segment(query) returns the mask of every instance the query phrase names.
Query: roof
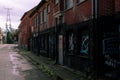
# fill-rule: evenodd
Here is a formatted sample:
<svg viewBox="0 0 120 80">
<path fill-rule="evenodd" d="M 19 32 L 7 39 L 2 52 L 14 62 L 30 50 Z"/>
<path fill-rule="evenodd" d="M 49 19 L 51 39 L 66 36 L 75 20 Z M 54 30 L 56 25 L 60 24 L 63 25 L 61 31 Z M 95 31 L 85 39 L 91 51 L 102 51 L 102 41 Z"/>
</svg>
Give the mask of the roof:
<svg viewBox="0 0 120 80">
<path fill-rule="evenodd" d="M 32 12 L 29 16 L 30 17 L 32 17 L 37 11 L 46 1 L 47 0 L 41 0 L 41 1 Z"/>
<path fill-rule="evenodd" d="M 27 14 L 28 16 L 36 9 L 36 5 L 35 7 L 24 13 L 21 19 L 19 20 L 22 20 Z"/>
</svg>

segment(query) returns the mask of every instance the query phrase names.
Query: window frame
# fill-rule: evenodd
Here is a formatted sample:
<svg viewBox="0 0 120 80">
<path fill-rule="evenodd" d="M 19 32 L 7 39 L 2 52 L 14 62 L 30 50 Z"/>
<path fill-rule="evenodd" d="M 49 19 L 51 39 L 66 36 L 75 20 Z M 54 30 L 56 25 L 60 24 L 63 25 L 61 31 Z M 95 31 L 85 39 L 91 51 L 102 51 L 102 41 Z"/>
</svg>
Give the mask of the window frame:
<svg viewBox="0 0 120 80">
<path fill-rule="evenodd" d="M 38 28 L 39 24 L 39 16 L 37 14 L 36 19 L 36 25 Z"/>
<path fill-rule="evenodd" d="M 47 22 L 47 8 L 44 8 L 43 12 L 44 20 L 42 21 Z"/>
<path fill-rule="evenodd" d="M 54 0 L 54 4 L 58 4 L 59 0 Z"/>
<path fill-rule="evenodd" d="M 65 0 L 65 9 L 69 9 L 73 7 L 74 3 L 73 5 L 73 0 Z"/>
<path fill-rule="evenodd" d="M 47 13 L 51 12 L 50 11 L 50 4 L 48 4 L 47 7 Z"/>
<path fill-rule="evenodd" d="M 44 23 L 43 22 L 43 11 L 41 11 L 40 14 L 40 24 Z"/>
<path fill-rule="evenodd" d="M 77 3 L 81 3 L 87 0 L 77 0 Z"/>
</svg>

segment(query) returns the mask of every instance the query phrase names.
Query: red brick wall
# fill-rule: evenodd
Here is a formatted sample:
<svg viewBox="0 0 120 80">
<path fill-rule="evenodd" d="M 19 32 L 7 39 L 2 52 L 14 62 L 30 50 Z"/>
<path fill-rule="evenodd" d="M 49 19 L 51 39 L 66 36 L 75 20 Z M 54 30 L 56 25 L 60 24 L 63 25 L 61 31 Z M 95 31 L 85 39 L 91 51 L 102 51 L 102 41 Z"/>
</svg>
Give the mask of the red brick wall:
<svg viewBox="0 0 120 80">
<path fill-rule="evenodd" d="M 52 1 L 53 0 L 49 0 L 51 1 L 47 3 L 50 5 L 50 11 L 51 12 L 47 13 L 47 19 L 48 25 L 47 23 L 49 29 L 52 25 L 53 27 L 53 11 L 54 5 Z"/>
<path fill-rule="evenodd" d="M 115 0 L 115 10 L 116 12 L 120 12 L 120 0 Z"/>
<path fill-rule="evenodd" d="M 48 28 L 51 28 L 53 25 L 54 20 L 53 17 L 53 13 L 51 12 L 49 13 L 48 14 Z"/>
<path fill-rule="evenodd" d="M 105 16 L 110 15 L 114 13 L 114 0 L 99 0 L 99 16 Z"/>
<path fill-rule="evenodd" d="M 74 23 L 74 20 L 73 9 L 68 10 L 66 11 L 64 16 L 65 22 L 66 23 L 69 25 Z"/>
<path fill-rule="evenodd" d="M 39 25 L 40 29 L 39 27 L 40 30 L 38 31 L 42 31 L 46 29 L 44 28 L 48 28 L 47 23 L 47 22 L 42 21 L 43 23 L 41 25 L 40 20 L 40 13 L 44 11 L 45 8 L 47 8 L 47 6 L 50 1 L 49 1 L 45 3 L 40 7 L 39 6 L 38 13 L 36 11 L 36 17 L 38 14 L 39 18 Z M 44 17 L 43 19 L 44 16 L 42 16 L 42 20 L 44 20 Z M 47 15 L 46 15 L 47 17 L 49 16 Z"/>
<path fill-rule="evenodd" d="M 74 3 L 74 7 L 68 10 L 66 10 L 64 17 L 65 21 L 68 25 L 81 22 L 85 21 L 89 19 L 90 19 L 92 14 L 90 13 L 92 13 L 91 10 L 92 12 L 91 5 L 91 0 L 86 0 L 85 2 L 81 3 L 76 3 L 76 0 Z"/>
<path fill-rule="evenodd" d="M 27 28 L 27 38 L 31 37 L 30 36 L 30 20 L 27 16 L 27 20 L 26 18 L 27 22 L 26 24 Z"/>
<path fill-rule="evenodd" d="M 31 25 L 33 28 L 33 32 L 37 32 L 36 26 L 35 23 L 35 19 L 37 15 L 37 11 L 31 18 Z"/>
<path fill-rule="evenodd" d="M 30 35 L 31 33 L 31 20 L 32 19 L 28 18 L 29 19 L 28 24 L 28 37 L 32 36 Z"/>
<path fill-rule="evenodd" d="M 19 42 L 20 47 L 22 44 L 22 35 L 21 30 L 22 32 L 21 23 L 19 26 L 19 31 L 18 36 L 19 40 L 18 38 Z"/>
<path fill-rule="evenodd" d="M 76 9 L 76 14 L 75 12 L 76 17 L 74 17 L 78 20 L 75 22 L 81 22 L 85 20 L 86 19 L 90 19 L 92 15 L 92 5 L 91 0 L 86 0 L 86 1 L 78 5 Z"/>
<path fill-rule="evenodd" d="M 25 18 L 23 19 L 21 25 L 22 23 L 21 27 L 22 25 L 22 35 L 23 41 L 23 45 L 27 45 L 27 19 Z M 25 17 L 26 17 L 26 16 L 25 15 Z"/>
<path fill-rule="evenodd" d="M 54 9 L 54 13 L 60 10 L 59 4 L 55 4 L 53 8 L 51 9 Z"/>
<path fill-rule="evenodd" d="M 22 38 L 20 40 L 22 41 L 21 44 L 27 47 L 28 43 L 28 39 L 30 36 L 30 26 L 31 26 L 30 22 L 30 18 L 28 16 L 28 12 L 23 18 L 21 21 L 20 28 L 21 32 L 20 30 L 20 37 L 18 38 Z"/>
</svg>

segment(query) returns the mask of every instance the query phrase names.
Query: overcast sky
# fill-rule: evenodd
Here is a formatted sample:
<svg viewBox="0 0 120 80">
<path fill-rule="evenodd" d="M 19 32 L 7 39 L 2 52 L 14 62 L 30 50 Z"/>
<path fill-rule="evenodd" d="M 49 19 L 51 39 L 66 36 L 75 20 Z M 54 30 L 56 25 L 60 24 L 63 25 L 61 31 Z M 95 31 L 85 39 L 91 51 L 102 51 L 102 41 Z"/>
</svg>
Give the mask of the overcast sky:
<svg viewBox="0 0 120 80">
<path fill-rule="evenodd" d="M 10 11 L 11 22 L 12 28 L 13 28 L 17 29 L 20 23 L 20 19 L 24 13 L 37 5 L 41 0 L 1 0 L 0 3 L 0 27 L 5 30 L 6 19 L 7 15 L 7 10 L 4 8 L 11 8 Z"/>
</svg>

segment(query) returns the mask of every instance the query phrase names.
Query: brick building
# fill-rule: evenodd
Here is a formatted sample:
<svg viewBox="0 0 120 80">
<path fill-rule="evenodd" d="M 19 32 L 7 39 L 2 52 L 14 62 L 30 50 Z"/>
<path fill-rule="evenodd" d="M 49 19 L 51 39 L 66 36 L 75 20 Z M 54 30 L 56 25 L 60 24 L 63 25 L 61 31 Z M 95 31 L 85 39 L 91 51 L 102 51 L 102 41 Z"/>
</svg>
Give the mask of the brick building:
<svg viewBox="0 0 120 80">
<path fill-rule="evenodd" d="M 29 16 L 31 13 L 35 8 L 34 6 L 34 8 L 24 13 L 24 14 L 20 20 L 21 20 L 21 22 L 19 26 L 19 44 L 20 46 L 29 50 L 30 46 L 29 40 L 31 36 L 31 30 L 32 26 L 31 28 L 32 23 L 31 22 L 31 18 Z"/>
<path fill-rule="evenodd" d="M 118 71 L 117 71 L 119 64 L 118 64 L 120 56 L 118 53 L 119 53 L 119 38 L 120 26 L 119 28 L 120 22 L 119 24 L 120 18 L 120 1 L 118 0 L 41 0 L 41 2 L 36 6 L 34 10 L 32 10 L 29 16 L 27 15 L 31 20 L 31 30 L 30 43 L 30 49 L 38 55 L 42 55 L 50 58 L 56 61 L 56 63 L 84 72 L 87 75 L 93 76 L 90 74 L 93 74 L 99 78 L 100 77 L 101 79 L 101 76 L 105 78 L 105 77 L 109 79 L 116 80 L 118 79 Z M 23 15 L 22 21 L 24 25 L 25 26 L 24 21 L 25 23 L 24 19 L 25 17 Z M 20 36 L 23 37 L 28 38 L 24 35 Z M 24 30 L 25 27 L 24 28 L 20 27 Z M 24 31 L 22 32 L 26 32 L 28 31 Z M 25 38 L 21 38 L 19 39 L 23 39 Z"/>
</svg>

